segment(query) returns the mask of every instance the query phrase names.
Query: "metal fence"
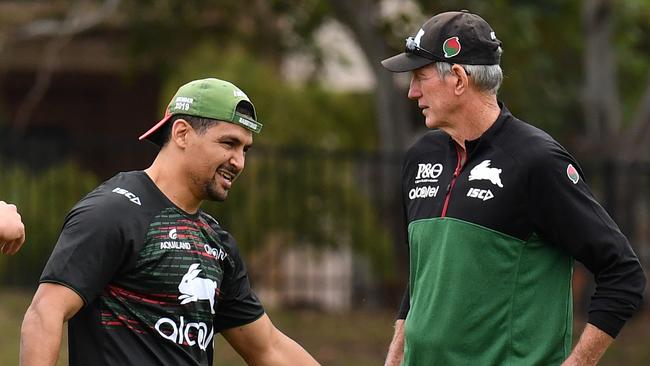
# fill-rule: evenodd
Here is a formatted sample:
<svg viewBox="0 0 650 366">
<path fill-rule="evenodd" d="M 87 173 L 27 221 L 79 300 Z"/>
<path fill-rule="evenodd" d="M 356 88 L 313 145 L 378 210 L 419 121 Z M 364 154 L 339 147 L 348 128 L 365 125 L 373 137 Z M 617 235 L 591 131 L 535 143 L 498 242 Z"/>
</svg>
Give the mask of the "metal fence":
<svg viewBox="0 0 650 366">
<path fill-rule="evenodd" d="M 400 241 L 397 228 L 401 219 L 397 186 L 399 179 L 400 156 L 358 152 L 322 151 L 307 149 L 271 149 L 258 147 L 248 156 L 246 170 L 236 183 L 225 203 L 209 203 L 204 206 L 235 236 L 247 259 L 254 285 L 265 303 L 294 306 L 307 306 L 336 311 L 347 310 L 355 306 L 392 306 L 397 301 L 393 295 L 403 281 L 405 244 L 400 242 L 401 251 L 395 251 L 395 243 Z M 391 176 L 387 181 L 381 176 Z"/>
<path fill-rule="evenodd" d="M 246 170 L 235 184 L 228 200 L 223 203 L 207 203 L 204 208 L 215 216 L 236 238 L 249 267 L 253 283 L 265 303 L 286 306 L 308 306 L 335 311 L 341 311 L 360 306 L 382 306 L 395 307 L 400 298 L 406 276 L 405 260 L 406 250 L 399 194 L 401 154 L 329 151 L 306 149 L 276 149 L 256 147 L 248 156 Z M 14 159 L 10 163 L 0 157 L 0 197 L 18 204 L 27 224 L 28 243 L 16 257 L 9 259 L 0 257 L 0 284 L 34 286 L 55 241 L 65 214 L 74 203 L 97 184 L 115 172 L 90 172 L 94 167 L 86 165 L 62 164 L 63 159 L 46 167 Z M 650 262 L 650 163 L 624 164 L 606 163 L 583 163 L 586 178 L 598 198 L 618 222 L 648 269 Z M 144 169 L 152 154 L 139 155 Z M 123 165 L 131 167 L 135 164 L 132 159 Z"/>
</svg>

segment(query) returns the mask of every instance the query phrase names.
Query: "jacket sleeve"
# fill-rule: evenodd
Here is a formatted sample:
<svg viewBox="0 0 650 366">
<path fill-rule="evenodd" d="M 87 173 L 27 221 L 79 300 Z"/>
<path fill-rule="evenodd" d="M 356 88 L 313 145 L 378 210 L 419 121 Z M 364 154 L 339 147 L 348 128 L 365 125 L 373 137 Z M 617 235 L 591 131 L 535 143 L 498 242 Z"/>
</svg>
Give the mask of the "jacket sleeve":
<svg viewBox="0 0 650 366">
<path fill-rule="evenodd" d="M 410 309 L 410 286 L 411 285 L 407 284 L 400 306 L 397 313 L 397 319 L 402 319 L 402 320 L 406 319 L 407 316 Z"/>
<path fill-rule="evenodd" d="M 550 143 L 530 167 L 528 187 L 529 211 L 535 229 L 546 241 L 563 249 L 574 258 L 584 264 L 594 275 L 596 287 L 590 303 L 588 321 L 611 336 L 616 337 L 622 327 L 640 305 L 646 281 L 644 272 L 637 257 L 625 236 L 621 232 L 616 224 L 596 200 L 585 182 L 583 174 L 575 160 L 557 143 Z"/>
<path fill-rule="evenodd" d="M 403 226 L 402 231 L 403 235 L 403 239 L 407 246 L 407 266 L 410 274 L 410 245 L 408 235 L 408 222 L 409 220 L 406 206 L 407 198 L 406 194 L 408 178 L 407 170 L 408 166 L 408 153 L 402 163 L 401 173 L 402 179 L 400 187 L 401 187 L 401 195 L 400 193 L 403 219 Z M 408 313 L 410 309 L 410 281 L 407 281 L 405 290 L 397 314 L 397 319 L 406 319 Z"/>
</svg>

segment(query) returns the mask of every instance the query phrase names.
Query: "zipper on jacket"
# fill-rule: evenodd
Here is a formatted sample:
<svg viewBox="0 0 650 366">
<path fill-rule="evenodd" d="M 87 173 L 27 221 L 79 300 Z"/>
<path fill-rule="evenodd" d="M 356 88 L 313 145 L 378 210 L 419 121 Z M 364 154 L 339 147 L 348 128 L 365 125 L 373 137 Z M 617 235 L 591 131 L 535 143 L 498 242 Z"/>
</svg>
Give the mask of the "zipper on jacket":
<svg viewBox="0 0 650 366">
<path fill-rule="evenodd" d="M 461 170 L 462 170 L 463 164 L 461 152 L 460 148 L 457 144 L 453 144 L 455 145 L 458 159 L 457 165 L 453 174 L 452 179 L 447 189 L 446 195 L 441 216 L 445 218 L 447 210 L 451 194 Z"/>
</svg>

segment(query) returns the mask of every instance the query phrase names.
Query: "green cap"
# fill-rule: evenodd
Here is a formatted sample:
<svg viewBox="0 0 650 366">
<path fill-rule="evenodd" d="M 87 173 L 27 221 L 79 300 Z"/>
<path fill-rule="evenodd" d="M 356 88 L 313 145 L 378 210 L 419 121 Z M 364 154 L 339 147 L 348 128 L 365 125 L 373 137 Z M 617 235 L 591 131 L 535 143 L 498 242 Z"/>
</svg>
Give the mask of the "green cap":
<svg viewBox="0 0 650 366">
<path fill-rule="evenodd" d="M 237 124 L 256 133 L 260 132 L 263 125 L 256 121 L 256 113 L 252 103 L 245 93 L 232 83 L 214 78 L 207 78 L 192 81 L 180 87 L 167 106 L 164 117 L 154 126 L 142 135 L 139 140 L 147 139 L 159 145 L 163 144 L 157 134 L 164 124 L 174 115 L 182 114 L 228 122 Z M 235 109 L 242 103 L 247 104 L 253 113 L 253 117 L 238 113 Z"/>
</svg>

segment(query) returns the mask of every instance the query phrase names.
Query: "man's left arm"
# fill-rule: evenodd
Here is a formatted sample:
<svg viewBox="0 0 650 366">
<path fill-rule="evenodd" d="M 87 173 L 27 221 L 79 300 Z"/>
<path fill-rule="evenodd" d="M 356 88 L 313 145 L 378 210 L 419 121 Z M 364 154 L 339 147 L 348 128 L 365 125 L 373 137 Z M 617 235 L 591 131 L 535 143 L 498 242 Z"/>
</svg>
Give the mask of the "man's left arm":
<svg viewBox="0 0 650 366">
<path fill-rule="evenodd" d="M 593 273 L 596 287 L 590 303 L 588 323 L 575 348 L 566 362 L 577 362 L 582 365 L 595 364 L 626 322 L 638 308 L 641 303 L 646 281 L 644 272 L 636 255 L 626 238 L 612 219 L 594 197 L 584 180 L 584 176 L 574 159 L 559 145 L 550 147 L 537 163 L 530 178 L 529 197 L 531 197 L 530 214 L 537 229 L 545 240 L 558 246 L 582 263 Z"/>
<path fill-rule="evenodd" d="M 562 366 L 589 366 L 596 365 L 609 346 L 613 342 L 613 338 L 592 324 L 587 323 L 582 333 L 578 342 L 569 356 L 562 364 Z"/>
<path fill-rule="evenodd" d="M 226 246 L 229 258 L 224 277 L 214 320 L 214 333 L 220 332 L 231 345 L 244 359 L 250 365 L 318 365 L 314 358 L 299 345 L 276 328 L 264 311 L 262 304 L 251 288 L 247 269 L 240 255 L 235 240 L 231 235 L 224 232 L 226 238 L 223 242 Z M 221 230 L 217 225 L 216 230 Z"/>
<path fill-rule="evenodd" d="M 265 313 L 262 317 L 251 323 L 222 331 L 222 334 L 229 343 L 242 357 L 250 365 L 320 365 L 315 359 L 297 343 L 277 329 L 272 323 L 268 316 Z"/>
</svg>

